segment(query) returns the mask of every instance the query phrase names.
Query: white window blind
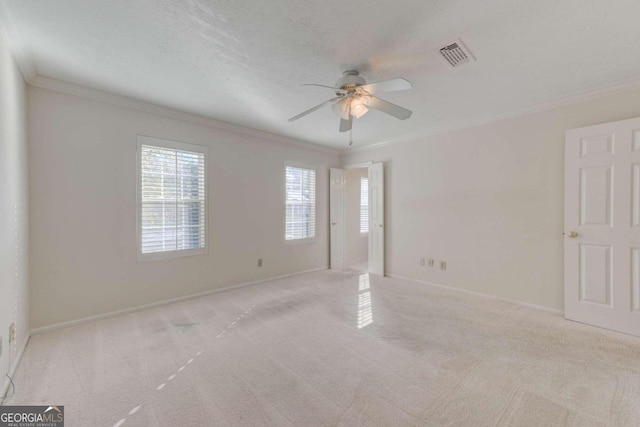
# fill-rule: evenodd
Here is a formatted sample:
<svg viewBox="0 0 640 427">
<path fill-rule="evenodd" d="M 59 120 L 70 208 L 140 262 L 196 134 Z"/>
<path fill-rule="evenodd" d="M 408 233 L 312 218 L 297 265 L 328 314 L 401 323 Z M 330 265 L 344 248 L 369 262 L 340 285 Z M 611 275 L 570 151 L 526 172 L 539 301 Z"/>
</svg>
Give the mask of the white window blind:
<svg viewBox="0 0 640 427">
<path fill-rule="evenodd" d="M 316 171 L 313 169 L 286 165 L 285 170 L 285 240 L 309 239 L 315 238 L 316 216 Z"/>
<path fill-rule="evenodd" d="M 206 241 L 206 213 L 205 148 L 201 146 L 202 152 L 191 151 L 178 148 L 181 144 L 166 140 L 167 146 L 148 145 L 144 143 L 139 143 L 139 240 L 139 251 L 142 255 L 181 251 L 181 255 L 204 253 Z M 185 143 L 185 147 L 197 147 Z M 151 139 L 157 143 L 163 140 Z"/>
<path fill-rule="evenodd" d="M 369 231 L 369 221 L 368 184 L 368 177 L 361 177 L 360 184 L 360 232 L 365 233 Z"/>
</svg>

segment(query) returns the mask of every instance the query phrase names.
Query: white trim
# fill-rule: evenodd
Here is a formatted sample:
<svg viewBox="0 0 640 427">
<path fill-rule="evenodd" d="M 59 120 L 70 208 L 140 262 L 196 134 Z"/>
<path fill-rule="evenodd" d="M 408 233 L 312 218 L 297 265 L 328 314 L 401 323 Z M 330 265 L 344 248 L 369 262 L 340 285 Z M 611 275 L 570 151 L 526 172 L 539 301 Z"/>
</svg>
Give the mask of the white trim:
<svg viewBox="0 0 640 427">
<path fill-rule="evenodd" d="M 13 378 L 16 371 L 20 363 L 26 348 L 32 334 L 29 334 L 24 341 L 19 351 L 18 352 L 14 362 L 10 367 L 8 375 Z M 5 376 L 3 379 L 2 387 L 0 389 L 0 400 L 5 396 L 8 390 L 10 383 L 9 379 Z"/>
<path fill-rule="evenodd" d="M 233 124 L 197 114 L 187 112 L 121 95 L 106 92 L 47 77 L 37 75 L 28 82 L 31 86 L 42 88 L 66 94 L 105 103 L 129 109 L 158 115 L 187 122 L 206 126 L 213 128 L 247 135 L 258 138 L 265 139 L 309 150 L 335 155 L 339 155 L 341 151 L 309 142 L 287 137 L 248 127 Z"/>
<path fill-rule="evenodd" d="M 632 79 L 617 84 L 609 85 L 563 97 L 553 101 L 536 105 L 531 107 L 521 109 L 508 113 L 496 115 L 488 118 L 463 122 L 456 125 L 446 126 L 432 129 L 420 134 L 409 136 L 396 138 L 392 138 L 382 141 L 358 147 L 347 148 L 341 151 L 343 155 L 347 154 L 367 151 L 401 143 L 410 142 L 416 142 L 421 139 L 450 133 L 470 128 L 486 125 L 504 120 L 552 110 L 562 107 L 604 97 L 634 90 L 640 89 L 640 79 Z"/>
<path fill-rule="evenodd" d="M 196 144 L 182 141 L 170 140 L 165 138 L 147 135 L 137 134 L 136 136 L 139 143 L 143 140 L 148 142 L 149 145 L 154 145 L 162 147 L 184 151 L 190 151 L 200 153 L 202 153 L 206 155 L 208 151 L 208 147 L 204 145 Z"/>
<path fill-rule="evenodd" d="M 317 237 L 301 238 L 295 239 L 291 239 L 287 240 L 286 237 L 283 240 L 285 245 L 292 245 L 314 243 L 317 241 Z"/>
<path fill-rule="evenodd" d="M 342 167 L 344 169 L 356 169 L 367 168 L 374 163 L 372 162 L 374 161 L 369 161 L 365 162 L 348 164 Z"/>
<path fill-rule="evenodd" d="M 136 228 L 137 250 L 137 261 L 139 262 L 163 260 L 191 256 L 208 254 L 209 242 L 209 226 L 208 215 L 209 217 L 208 176 L 207 170 L 208 164 L 208 148 L 205 146 L 142 135 L 136 135 L 136 180 L 137 184 L 136 189 Z M 203 154 L 204 158 L 204 207 L 205 211 L 204 216 L 204 247 L 192 249 L 187 249 L 146 253 L 142 253 L 142 211 L 142 195 L 141 146 L 147 144 L 158 147 L 186 151 Z"/>
<path fill-rule="evenodd" d="M 167 251 L 160 251 L 148 253 L 142 253 L 140 249 L 140 230 L 137 234 L 138 240 L 137 262 L 148 262 L 168 260 L 173 259 L 192 256 L 204 255 L 208 255 L 208 240 L 205 236 L 205 247 L 193 249 L 183 249 Z M 206 233 L 208 230 L 205 230 L 205 235 Z"/>
<path fill-rule="evenodd" d="M 318 167 L 317 165 L 298 162 L 296 161 L 285 161 L 284 164 L 285 168 L 288 166 L 298 168 L 313 170 L 317 172 Z"/>
<path fill-rule="evenodd" d="M 573 104 L 633 90 L 640 89 L 640 79 L 634 79 L 566 96 L 553 101 L 503 114 L 496 115 L 485 119 L 468 121 L 454 125 L 431 129 L 423 133 L 411 136 L 389 139 L 359 147 L 348 147 L 341 149 L 335 149 L 314 143 L 283 136 L 256 129 L 225 122 L 208 117 L 171 108 L 121 95 L 114 94 L 35 74 L 35 76 L 27 80 L 29 85 L 131 109 L 224 130 L 235 132 L 325 153 L 339 155 L 366 151 L 405 142 L 413 142 L 426 138 L 484 125 L 507 119 L 550 110 Z"/>
<path fill-rule="evenodd" d="M 295 139 L 248 127 L 233 124 L 197 114 L 187 112 L 122 95 L 118 95 L 40 75 L 36 73 L 35 63 L 27 52 L 20 52 L 12 48 L 12 52 L 26 80 L 29 85 L 110 104 L 180 120 L 275 141 L 286 144 L 290 144 L 316 151 L 337 155 L 372 150 L 383 146 L 406 142 L 416 141 L 423 138 L 435 136 L 484 125 L 507 119 L 555 109 L 564 106 L 633 90 L 640 88 L 640 79 L 631 79 L 619 83 L 608 85 L 562 97 L 556 100 L 479 120 L 473 120 L 449 126 L 432 129 L 420 134 L 404 137 L 389 139 L 359 147 L 349 147 L 338 149 L 330 148 L 316 143 Z M 11 2 L 0 2 L 1 7 Z M 8 33 L 4 32 L 4 36 L 8 39 Z M 11 40 L 8 40 L 11 49 Z M 0 33 L 3 32 L 0 25 Z"/>
<path fill-rule="evenodd" d="M 385 276 L 392 278 L 414 282 L 440 288 L 450 290 L 456 291 L 482 297 L 490 298 L 496 300 L 510 303 L 525 307 L 534 309 L 557 315 L 564 316 L 564 311 L 529 303 L 493 295 L 445 285 L 435 283 L 393 274 L 388 274 Z"/>
<path fill-rule="evenodd" d="M 100 320 L 119 316 L 184 301 L 223 292 L 271 281 L 292 277 L 324 270 L 328 270 L 328 266 L 316 268 L 282 275 L 234 285 L 179 297 L 164 300 L 156 302 L 132 307 L 78 319 L 53 324 L 37 328 L 31 329 L 30 336 L 36 335 L 52 331 L 84 324 Z"/>
<path fill-rule="evenodd" d="M 31 82 L 35 77 L 37 73 L 35 62 L 32 56 L 27 38 L 22 30 L 18 14 L 14 7 L 10 1 L 0 1 L 0 31 L 0 38 L 3 38 L 7 46 L 18 66 L 24 79 L 27 83 Z"/>
</svg>

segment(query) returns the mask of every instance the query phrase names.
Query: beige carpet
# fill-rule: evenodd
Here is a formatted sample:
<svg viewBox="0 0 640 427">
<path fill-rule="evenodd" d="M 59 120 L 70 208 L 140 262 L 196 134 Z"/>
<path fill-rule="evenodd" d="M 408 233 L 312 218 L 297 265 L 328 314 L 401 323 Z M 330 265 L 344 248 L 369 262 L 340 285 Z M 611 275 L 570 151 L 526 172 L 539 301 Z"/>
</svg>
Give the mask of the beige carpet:
<svg viewBox="0 0 640 427">
<path fill-rule="evenodd" d="M 164 426 L 271 425 L 284 426 L 347 425 L 396 426 L 401 425 L 640 426 L 640 340 L 564 320 L 560 317 L 489 299 L 400 280 L 326 271 L 270 282 L 33 337 L 15 377 L 16 395 L 5 404 L 64 404 L 68 426 Z"/>
</svg>

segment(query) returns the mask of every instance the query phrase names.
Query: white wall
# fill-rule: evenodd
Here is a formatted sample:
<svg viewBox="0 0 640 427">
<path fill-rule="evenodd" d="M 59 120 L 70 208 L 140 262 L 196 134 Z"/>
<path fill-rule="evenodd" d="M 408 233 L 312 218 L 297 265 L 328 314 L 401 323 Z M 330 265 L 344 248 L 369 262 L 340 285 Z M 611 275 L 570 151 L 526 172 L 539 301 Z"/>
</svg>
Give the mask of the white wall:
<svg viewBox="0 0 640 427">
<path fill-rule="evenodd" d="M 347 169 L 345 173 L 346 183 L 345 189 L 346 209 L 346 265 L 349 266 L 367 261 L 368 257 L 368 233 L 360 233 L 360 178 L 368 176 L 368 168 L 358 168 L 356 169 Z"/>
<path fill-rule="evenodd" d="M 3 351 L 0 357 L 0 384 L 8 385 L 5 373 L 9 373 L 14 366 L 19 352 L 28 338 L 29 327 L 28 320 L 28 191 L 26 124 L 26 86 L 21 74 L 8 49 L 0 36 L 0 335 L 3 339 Z M 16 322 L 17 340 L 9 344 L 9 324 Z M 0 394 L 5 390 L 1 387 Z"/>
<path fill-rule="evenodd" d="M 307 148 L 165 117 L 41 88 L 29 87 L 32 256 L 32 324 L 35 328 L 247 282 L 327 266 L 328 262 L 327 192 L 328 168 L 339 164 L 339 157 L 335 154 L 311 150 Z M 164 261 L 136 262 L 136 134 L 145 135 L 208 146 L 209 211 L 208 254 Z M 285 160 L 318 165 L 317 242 L 291 245 L 284 244 L 283 169 Z M 264 258 L 264 267 L 256 267 L 257 258 Z"/>
<path fill-rule="evenodd" d="M 246 282 L 324 266 L 328 264 L 327 195 L 327 168 L 339 164 L 337 155 L 148 113 L 31 86 L 28 91 L 30 145 L 31 257 L 32 325 L 39 327 Z M 343 154 L 342 164 L 370 161 L 386 161 L 386 268 L 389 273 L 429 281 L 561 310 L 563 306 L 562 261 L 563 171 L 564 130 L 570 128 L 640 116 L 640 89 L 411 142 Z M 160 262 L 136 263 L 135 218 L 135 134 L 142 134 L 209 146 L 209 255 Z M 282 164 L 287 160 L 319 165 L 318 241 L 312 244 L 286 246 L 282 240 Z M 448 261 L 447 271 L 418 265 L 422 256 Z M 258 257 L 264 257 L 264 268 L 255 267 Z"/>
<path fill-rule="evenodd" d="M 640 89 L 463 130 L 410 142 L 384 146 L 364 151 L 346 153 L 342 160 L 344 164 L 383 160 L 386 164 L 386 269 L 388 273 L 484 293 L 559 310 L 563 310 L 563 236 L 564 133 L 567 129 L 640 116 Z M 448 270 L 442 271 L 437 267 L 421 267 L 418 262 L 422 256 L 448 261 Z"/>
</svg>

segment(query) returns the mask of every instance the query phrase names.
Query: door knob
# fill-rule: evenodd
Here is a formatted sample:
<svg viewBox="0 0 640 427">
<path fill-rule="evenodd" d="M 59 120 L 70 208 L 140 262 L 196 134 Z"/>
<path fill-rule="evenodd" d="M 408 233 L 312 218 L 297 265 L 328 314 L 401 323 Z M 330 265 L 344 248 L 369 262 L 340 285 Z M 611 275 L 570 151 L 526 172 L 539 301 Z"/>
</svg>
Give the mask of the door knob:
<svg viewBox="0 0 640 427">
<path fill-rule="evenodd" d="M 575 231 L 571 231 L 566 235 L 570 238 L 576 238 L 578 235 L 579 234 Z"/>
</svg>

